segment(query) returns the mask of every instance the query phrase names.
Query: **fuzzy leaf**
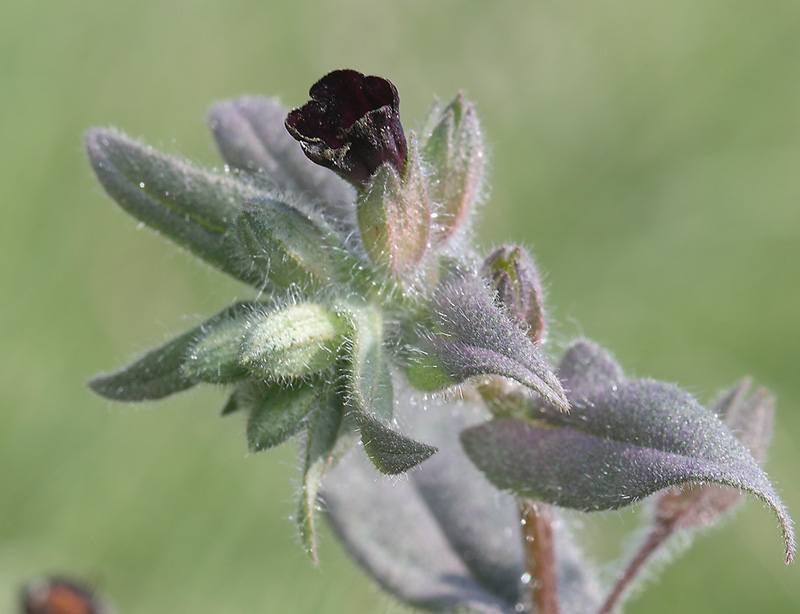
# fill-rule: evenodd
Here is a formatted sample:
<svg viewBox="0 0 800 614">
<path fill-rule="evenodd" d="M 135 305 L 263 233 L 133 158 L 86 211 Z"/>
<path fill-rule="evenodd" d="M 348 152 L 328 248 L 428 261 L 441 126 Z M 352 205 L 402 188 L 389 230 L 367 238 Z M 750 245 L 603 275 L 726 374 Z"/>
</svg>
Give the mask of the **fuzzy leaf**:
<svg viewBox="0 0 800 614">
<path fill-rule="evenodd" d="M 465 403 L 442 403 L 424 409 L 416 398 L 405 395 L 398 409 L 401 418 L 408 423 L 415 437 L 434 442 L 441 451 L 400 481 L 387 477 L 376 479 L 374 468 L 354 449 L 326 479 L 323 491 L 326 512 L 337 534 L 350 553 L 383 588 L 405 602 L 430 611 L 463 611 L 487 614 L 512 614 L 519 597 L 519 579 L 524 571 L 516 505 L 512 497 L 496 491 L 464 455 L 457 440 L 458 429 L 483 417 L 479 406 Z"/>
<path fill-rule="evenodd" d="M 662 527 L 661 532 L 666 534 L 678 530 L 689 530 L 711 525 L 737 504 L 742 497 L 739 489 L 715 484 L 690 485 L 679 490 L 673 489 L 660 493 L 655 502 L 656 522 Z M 762 388 L 748 398 L 749 380 L 744 380 L 723 395 L 714 406 L 714 411 L 757 461 L 762 462 L 770 439 L 774 414 L 774 399 Z"/>
<path fill-rule="evenodd" d="M 355 427 L 346 415 L 345 408 L 336 392 L 327 391 L 326 398 L 320 409 L 311 416 L 303 454 L 303 471 L 302 488 L 298 508 L 297 521 L 301 539 L 309 556 L 315 564 L 318 563 L 316 544 L 316 515 L 319 491 L 323 480 L 327 473 L 344 455 L 351 446 L 356 437 Z"/>
<path fill-rule="evenodd" d="M 230 322 L 238 320 L 256 309 L 255 304 L 237 303 L 157 349 L 150 352 L 129 366 L 114 373 L 99 376 L 91 380 L 88 384 L 93 391 L 106 398 L 119 401 L 138 401 L 159 399 L 187 389 L 202 381 L 183 369 L 191 353 L 191 349 L 198 341 L 216 330 L 226 328 Z"/>
<path fill-rule="evenodd" d="M 437 449 L 432 446 L 416 441 L 393 430 L 380 421 L 366 417 L 362 417 L 359 421 L 361 436 L 365 451 L 375 467 L 385 474 L 396 474 L 403 473 L 421 463 L 436 453 Z"/>
<path fill-rule="evenodd" d="M 348 403 L 355 411 L 355 418 L 359 425 L 365 451 L 373 463 L 380 471 L 390 474 L 402 473 L 425 460 L 436 452 L 436 448 L 413 440 L 397 432 L 390 426 L 393 412 L 393 388 L 391 372 L 382 347 L 383 325 L 380 309 L 367 305 L 348 304 L 341 310 L 348 322 L 348 331 L 344 352 L 349 372 L 347 379 Z"/>
<path fill-rule="evenodd" d="M 511 378 L 534 390 L 550 403 L 564 411 L 569 410 L 569 402 L 559 381 L 539 353 L 535 344 L 509 315 L 495 303 L 483 281 L 473 274 L 458 274 L 442 284 L 434 297 L 432 308 L 437 330 L 428 336 L 428 356 L 416 362 L 422 367 L 412 366 L 409 376 L 413 384 L 423 388 L 429 381 L 436 385 L 446 380 L 443 375 L 447 376 L 452 383 L 459 383 L 472 376 L 492 374 Z"/>
<path fill-rule="evenodd" d="M 248 382 L 246 386 L 240 387 L 240 404 L 250 409 L 246 432 L 249 447 L 251 451 L 258 452 L 270 449 L 279 445 L 300 431 L 307 416 L 320 405 L 320 398 L 323 392 L 319 382 L 302 383 L 292 386 Z"/>
<path fill-rule="evenodd" d="M 414 438 L 434 443 L 440 451 L 400 481 L 388 477 L 378 478 L 366 458 L 353 449 L 326 479 L 322 495 L 330 522 L 351 555 L 383 588 L 405 602 L 426 610 L 509 614 L 514 613 L 521 596 L 521 577 L 525 570 L 520 522 L 516 500 L 508 493 L 499 492 L 465 455 L 457 435 L 462 428 L 485 419 L 485 409 L 476 403 L 429 398 L 424 404 L 415 393 L 400 391 L 397 413 Z M 584 614 L 595 610 L 599 600 L 598 583 L 578 546 L 573 543 L 563 522 L 553 524 L 559 548 L 559 594 L 564 595 L 564 614 Z"/>
<path fill-rule="evenodd" d="M 310 161 L 286 130 L 283 123 L 289 111 L 273 99 L 254 97 L 244 97 L 216 104 L 209 113 L 209 123 L 218 146 L 226 162 L 232 167 L 251 174 L 260 184 L 304 196 L 320 203 L 353 203 L 354 190 L 335 175 Z"/>
<path fill-rule="evenodd" d="M 239 181 L 227 175 L 201 170 L 181 160 L 168 156 L 118 133 L 100 129 L 93 129 L 86 133 L 86 144 L 91 162 L 98 178 L 109 195 L 130 214 L 223 271 L 244 282 L 257 285 L 262 281 L 245 259 L 235 234 L 229 232 L 243 203 L 266 195 L 247 182 Z"/>
<path fill-rule="evenodd" d="M 206 325 L 191 345 L 185 355 L 182 369 L 187 378 L 193 381 L 222 384 L 237 381 L 247 376 L 248 372 L 239 359 L 241 348 L 253 310 L 243 310 L 234 316 L 220 320 L 212 326 Z"/>
<path fill-rule="evenodd" d="M 611 509 L 630 504 L 661 489 L 679 484 L 709 482 L 738 488 L 758 496 L 773 509 L 782 526 L 788 561 L 794 554 L 794 536 L 791 520 L 767 477 L 746 449 L 714 414 L 700 406 L 691 396 L 674 386 L 650 380 L 616 379 L 618 369 L 611 368 L 613 361 L 593 344 L 578 342 L 570 348 L 562 361 L 565 385 L 570 392 L 571 412 L 566 414 L 553 407 L 544 407 L 533 415 L 533 422 L 511 419 L 499 419 L 462 431 L 461 439 L 467 454 L 497 487 L 512 490 L 521 495 L 565 507 L 587 510 Z"/>
<path fill-rule="evenodd" d="M 313 219 L 296 208 L 276 200 L 263 200 L 245 204 L 236 222 L 237 233 L 242 246 L 261 278 L 280 288 L 286 288 L 293 284 L 318 288 L 326 286 L 335 280 L 340 282 L 343 275 L 342 266 L 347 253 L 338 237 L 321 221 Z"/>
</svg>

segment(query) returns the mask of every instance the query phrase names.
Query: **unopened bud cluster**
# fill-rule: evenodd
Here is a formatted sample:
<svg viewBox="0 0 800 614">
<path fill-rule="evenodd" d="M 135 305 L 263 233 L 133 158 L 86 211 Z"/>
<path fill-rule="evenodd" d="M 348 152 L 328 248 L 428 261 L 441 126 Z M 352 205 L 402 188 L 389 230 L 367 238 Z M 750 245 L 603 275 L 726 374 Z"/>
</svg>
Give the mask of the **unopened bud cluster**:
<svg viewBox="0 0 800 614">
<path fill-rule="evenodd" d="M 92 389 L 110 398 L 130 401 L 159 398 L 201 383 L 233 385 L 233 392 L 224 412 L 249 412 L 248 435 L 252 449 L 266 449 L 303 430 L 308 451 L 301 519 L 309 536 L 316 493 L 327 466 L 358 436 L 375 467 L 390 474 L 405 471 L 434 453 L 436 448 L 398 433 L 393 420 L 394 386 L 398 377 L 425 391 L 442 390 L 479 376 L 494 375 L 510 378 L 562 409 L 569 408 L 563 389 L 537 349 L 542 326 L 541 292 L 532 260 L 519 248 L 503 248 L 481 267 L 467 247 L 472 215 L 485 189 L 482 133 L 473 106 L 460 95 L 447 105 L 434 104 L 420 134 L 405 134 L 400 122 L 398 90 L 387 80 L 341 69 L 327 75 L 310 89 L 311 101 L 287 114 L 275 102 L 249 99 L 220 104 L 212 112 L 212 128 L 228 165 L 227 173 L 205 172 L 113 132 L 93 129 L 86 137 L 91 160 L 103 186 L 126 210 L 222 270 L 257 288 L 262 299 L 236 304 L 121 371 L 93 379 Z M 336 172 L 325 175 L 314 164 Z M 275 130 L 279 120 L 287 131 Z"/>
</svg>

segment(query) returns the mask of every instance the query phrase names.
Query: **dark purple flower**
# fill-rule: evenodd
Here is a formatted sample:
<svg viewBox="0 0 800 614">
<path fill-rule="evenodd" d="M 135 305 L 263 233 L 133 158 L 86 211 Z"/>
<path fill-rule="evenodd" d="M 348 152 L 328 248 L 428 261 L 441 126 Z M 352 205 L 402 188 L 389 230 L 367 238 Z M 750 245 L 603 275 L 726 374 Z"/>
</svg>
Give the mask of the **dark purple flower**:
<svg viewBox="0 0 800 614">
<path fill-rule="evenodd" d="M 306 156 L 314 162 L 333 170 L 352 183 L 364 186 L 383 163 L 390 163 L 401 175 L 405 167 L 407 150 L 406 140 L 399 117 L 399 97 L 396 89 L 390 81 L 379 77 L 364 75 L 356 71 L 344 69 L 330 72 L 312 86 L 309 92 L 311 100 L 301 107 L 290 112 L 285 121 L 286 128 L 293 137 L 299 141 Z"/>
</svg>

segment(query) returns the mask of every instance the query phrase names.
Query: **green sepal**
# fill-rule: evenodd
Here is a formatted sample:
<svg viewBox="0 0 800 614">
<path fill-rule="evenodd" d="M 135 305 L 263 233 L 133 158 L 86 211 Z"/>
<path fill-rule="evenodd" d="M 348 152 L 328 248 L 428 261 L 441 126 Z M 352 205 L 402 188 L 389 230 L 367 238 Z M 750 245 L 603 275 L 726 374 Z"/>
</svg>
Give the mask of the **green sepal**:
<svg viewBox="0 0 800 614">
<path fill-rule="evenodd" d="M 343 322 L 336 312 L 319 303 L 297 303 L 266 313 L 255 314 L 252 318 L 242 344 L 240 358 L 241 363 L 256 376 L 271 380 L 309 376 L 331 367 L 336 361 L 338 349 L 342 342 Z"/>
<path fill-rule="evenodd" d="M 438 451 L 436 447 L 414 440 L 395 431 L 381 421 L 368 416 L 359 416 L 360 433 L 365 452 L 375 467 L 383 473 L 393 475 L 403 473 L 424 461 Z"/>
<path fill-rule="evenodd" d="M 247 376 L 249 371 L 240 363 L 241 348 L 252 314 L 252 310 L 245 310 L 232 317 L 224 319 L 212 325 L 206 325 L 188 350 L 182 368 L 187 378 L 196 381 L 222 384 L 235 382 Z"/>
<path fill-rule="evenodd" d="M 236 230 L 241 244 L 259 275 L 276 287 L 284 288 L 294 285 L 319 288 L 336 281 L 340 281 L 343 276 L 344 263 L 340 262 L 348 256 L 342 242 L 326 224 L 283 202 L 265 199 L 245 204 L 236 221 Z"/>
<path fill-rule="evenodd" d="M 425 392 L 435 392 L 443 390 L 457 383 L 448 373 L 435 358 L 429 354 L 420 352 L 414 354 L 408 358 L 406 368 L 406 375 L 410 384 L 416 389 Z"/>
<path fill-rule="evenodd" d="M 429 247 L 432 218 L 423 172 L 417 146 L 412 133 L 410 142 L 407 166 L 402 177 L 391 164 L 384 164 L 375 172 L 367 189 L 360 197 L 357 203 L 357 219 L 362 242 L 371 261 L 379 268 L 398 278 L 408 278 L 416 272 Z"/>
<path fill-rule="evenodd" d="M 433 180 L 429 181 L 429 198 L 440 206 L 437 211 L 437 233 L 443 242 L 447 242 L 462 231 L 470 227 L 472 215 L 483 188 L 485 161 L 483 137 L 474 107 L 459 94 L 442 110 L 437 103 L 432 109 L 426 122 L 428 135 L 421 153 L 433 172 Z"/>
<path fill-rule="evenodd" d="M 156 151 L 121 134 L 101 129 L 94 129 L 87 132 L 85 140 L 91 162 L 97 176 L 107 193 L 130 214 L 221 270 L 242 281 L 257 286 L 263 281 L 245 257 L 235 233 L 230 233 L 243 202 L 265 197 L 265 193 L 245 181 L 239 181 L 230 176 L 199 169 L 181 160 Z"/>
<path fill-rule="evenodd" d="M 307 416 L 319 406 L 323 391 L 319 382 L 299 383 L 293 386 L 285 386 L 277 384 L 267 384 L 260 382 L 246 382 L 238 388 L 239 404 L 250 409 L 246 432 L 249 449 L 253 452 L 265 451 L 279 445 L 300 431 Z"/>
<path fill-rule="evenodd" d="M 220 416 L 226 416 L 234 413 L 242 409 L 242 407 L 239 402 L 236 390 L 229 395 L 227 400 L 224 405 L 220 411 Z"/>
<path fill-rule="evenodd" d="M 201 381 L 185 372 L 183 367 L 193 345 L 209 331 L 225 325 L 228 321 L 235 320 L 255 310 L 254 303 L 238 303 L 229 307 L 202 324 L 195 327 L 162 346 L 150 352 L 130 365 L 116 372 L 96 377 L 88 382 L 89 387 L 99 395 L 112 400 L 129 402 L 159 399 L 190 388 Z"/>
<path fill-rule="evenodd" d="M 355 419 L 359 426 L 364 449 L 373 464 L 383 473 L 395 474 L 404 472 L 428 458 L 438 450 L 434 447 L 415 441 L 397 432 L 390 426 L 393 412 L 393 387 L 391 370 L 382 346 L 383 334 L 382 311 L 377 307 L 365 304 L 360 305 L 350 304 L 342 309 L 348 321 L 348 331 L 343 352 L 349 373 L 347 379 L 348 403 L 353 410 Z"/>
<path fill-rule="evenodd" d="M 328 471 L 340 460 L 353 444 L 357 436 L 355 426 L 347 413 L 347 409 L 340 397 L 335 391 L 327 390 L 327 399 L 321 402 L 319 409 L 310 416 L 305 444 L 302 455 L 303 471 L 301 491 L 297 515 L 298 528 L 302 542 L 308 555 L 315 564 L 319 563 L 316 545 L 316 515 L 319 493 L 323 479 Z"/>
</svg>

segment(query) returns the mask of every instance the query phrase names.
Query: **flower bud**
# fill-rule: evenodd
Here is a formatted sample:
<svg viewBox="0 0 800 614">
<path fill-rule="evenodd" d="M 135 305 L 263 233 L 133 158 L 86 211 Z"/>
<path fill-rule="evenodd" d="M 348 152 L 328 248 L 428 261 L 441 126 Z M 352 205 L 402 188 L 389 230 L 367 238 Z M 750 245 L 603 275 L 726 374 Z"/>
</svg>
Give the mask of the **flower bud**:
<svg viewBox="0 0 800 614">
<path fill-rule="evenodd" d="M 447 242 L 463 230 L 467 229 L 482 188 L 485 167 L 483 137 L 474 107 L 459 94 L 444 110 L 434 107 L 429 115 L 430 134 L 424 146 L 423 155 L 432 168 L 436 180 L 430 182 L 429 194 L 430 200 L 438 205 L 437 214 L 438 233 L 441 240 Z"/>
<path fill-rule="evenodd" d="M 344 324 L 341 318 L 326 307 L 317 303 L 298 303 L 267 314 L 261 314 L 251 319 L 250 325 L 241 347 L 240 362 L 256 375 L 271 380 L 306 376 L 322 371 L 334 364 L 344 331 Z"/>
<path fill-rule="evenodd" d="M 513 247 L 503 246 L 487 257 L 482 266 L 481 274 L 497 293 L 497 297 L 512 316 L 529 327 L 528 335 L 535 343 L 539 342 L 544 330 L 544 316 L 543 293 L 539 275 L 533 260 L 526 250 L 518 246 Z"/>
<path fill-rule="evenodd" d="M 380 268 L 388 271 L 399 277 L 413 273 L 427 251 L 431 225 L 431 214 L 416 147 L 413 140 L 405 176 L 398 173 L 393 166 L 386 164 L 379 168 L 367 190 L 357 202 L 357 219 L 361 238 L 370 260 Z"/>
</svg>

